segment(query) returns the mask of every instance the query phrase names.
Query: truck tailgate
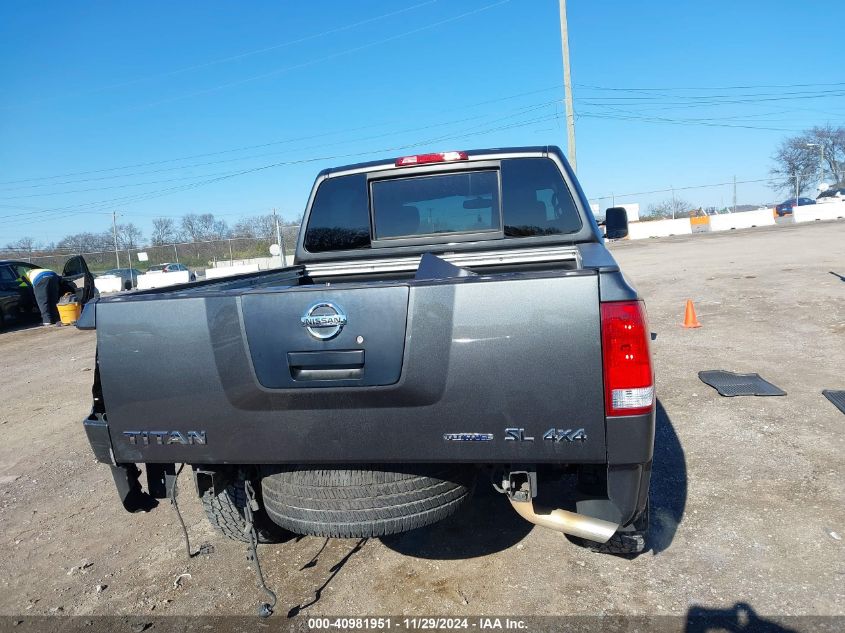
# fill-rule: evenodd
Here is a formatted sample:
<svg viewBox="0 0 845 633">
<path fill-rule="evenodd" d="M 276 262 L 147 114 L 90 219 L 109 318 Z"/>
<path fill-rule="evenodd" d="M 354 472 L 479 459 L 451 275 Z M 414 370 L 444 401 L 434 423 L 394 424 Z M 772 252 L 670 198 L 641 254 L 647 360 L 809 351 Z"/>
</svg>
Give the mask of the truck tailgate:
<svg viewBox="0 0 845 633">
<path fill-rule="evenodd" d="M 270 288 L 192 296 L 151 296 L 101 302 L 97 307 L 97 332 L 103 395 L 115 457 L 118 462 L 270 463 L 395 462 L 602 462 L 606 460 L 598 276 L 594 271 L 578 270 L 413 281 Z M 302 316 L 336 312 L 313 306 L 327 302 L 341 309 L 346 321 L 336 334 L 331 327 L 307 329 Z M 314 335 L 335 334 L 320 340 Z"/>
</svg>

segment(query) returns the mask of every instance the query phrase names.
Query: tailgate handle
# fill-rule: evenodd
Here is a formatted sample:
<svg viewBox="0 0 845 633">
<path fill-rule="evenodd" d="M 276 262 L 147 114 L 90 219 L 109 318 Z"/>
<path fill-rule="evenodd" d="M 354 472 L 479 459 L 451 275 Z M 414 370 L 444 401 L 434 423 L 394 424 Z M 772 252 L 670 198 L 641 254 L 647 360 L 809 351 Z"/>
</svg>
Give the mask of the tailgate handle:
<svg viewBox="0 0 845 633">
<path fill-rule="evenodd" d="M 287 356 L 291 377 L 296 381 L 341 380 L 360 379 L 364 374 L 364 350 L 344 350 L 342 351 L 299 352 L 288 352 Z"/>
</svg>

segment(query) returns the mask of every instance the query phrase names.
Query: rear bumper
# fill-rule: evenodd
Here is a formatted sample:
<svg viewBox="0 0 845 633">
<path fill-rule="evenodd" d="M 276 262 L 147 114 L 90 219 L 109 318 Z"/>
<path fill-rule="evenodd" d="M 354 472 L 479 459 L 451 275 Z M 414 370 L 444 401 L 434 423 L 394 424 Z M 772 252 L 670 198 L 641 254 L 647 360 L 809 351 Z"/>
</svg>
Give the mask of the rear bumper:
<svg viewBox="0 0 845 633">
<path fill-rule="evenodd" d="M 579 514 L 618 524 L 624 528 L 631 525 L 647 508 L 654 442 L 655 416 L 654 412 L 643 415 L 607 419 L 607 452 L 605 489 L 591 495 L 581 495 L 574 503 Z M 138 478 L 139 472 L 134 462 L 116 461 L 109 426 L 104 415 L 93 414 L 82 422 L 97 461 L 110 465 L 121 501 L 130 513 L 151 508 L 150 495 L 143 492 Z M 196 465 L 223 466 L 220 460 L 199 457 L 188 462 Z M 168 462 L 139 460 L 138 463 L 157 464 L 154 469 L 149 464 L 147 470 L 153 470 L 156 478 Z M 149 484 L 154 496 L 162 498 L 157 492 L 160 487 Z M 473 460 L 465 459 L 455 460 L 471 464 Z M 579 462 L 562 461 L 558 464 L 570 464 Z M 396 459 L 384 459 L 393 463 Z M 354 457 L 346 461 L 356 461 Z"/>
</svg>

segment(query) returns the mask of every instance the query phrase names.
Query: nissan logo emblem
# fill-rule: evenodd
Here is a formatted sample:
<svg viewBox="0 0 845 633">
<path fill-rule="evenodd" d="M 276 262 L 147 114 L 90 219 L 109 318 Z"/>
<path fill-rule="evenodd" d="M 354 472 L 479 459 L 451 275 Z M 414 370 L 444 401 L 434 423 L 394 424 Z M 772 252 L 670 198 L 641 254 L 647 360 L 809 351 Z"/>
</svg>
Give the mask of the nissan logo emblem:
<svg viewBox="0 0 845 633">
<path fill-rule="evenodd" d="M 307 330 L 310 335 L 320 340 L 328 340 L 333 338 L 338 335 L 347 323 L 347 317 L 342 308 L 336 304 L 329 302 L 317 302 L 309 307 L 305 313 L 301 318 L 301 323 Z"/>
</svg>

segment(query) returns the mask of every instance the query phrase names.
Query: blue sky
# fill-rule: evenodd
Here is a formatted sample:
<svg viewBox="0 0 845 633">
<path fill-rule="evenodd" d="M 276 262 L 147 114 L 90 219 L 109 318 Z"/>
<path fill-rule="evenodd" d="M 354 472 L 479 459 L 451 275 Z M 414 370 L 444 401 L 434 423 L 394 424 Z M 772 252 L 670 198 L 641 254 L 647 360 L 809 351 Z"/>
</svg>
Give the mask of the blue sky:
<svg viewBox="0 0 845 633">
<path fill-rule="evenodd" d="M 315 173 L 326 166 L 425 151 L 513 145 L 566 144 L 557 0 L 374 0 L 306 2 L 154 2 L 6 0 L 0 12 L 0 245 L 26 235 L 47 242 L 72 232 L 108 229 L 113 209 L 148 233 L 152 217 L 211 211 L 229 222 L 276 208 L 288 219 L 301 214 Z M 570 47 L 576 104 L 579 178 L 591 199 L 615 193 L 617 202 L 650 203 L 671 194 L 621 195 L 676 187 L 678 196 L 697 204 L 730 204 L 730 186 L 683 191 L 684 186 L 766 178 L 775 146 L 785 136 L 813 125 L 844 124 L 845 108 L 842 43 L 830 24 L 841 11 L 840 2 L 592 2 L 569 0 Z M 739 185 L 739 202 L 763 202 L 783 198 L 764 182 Z"/>
</svg>

